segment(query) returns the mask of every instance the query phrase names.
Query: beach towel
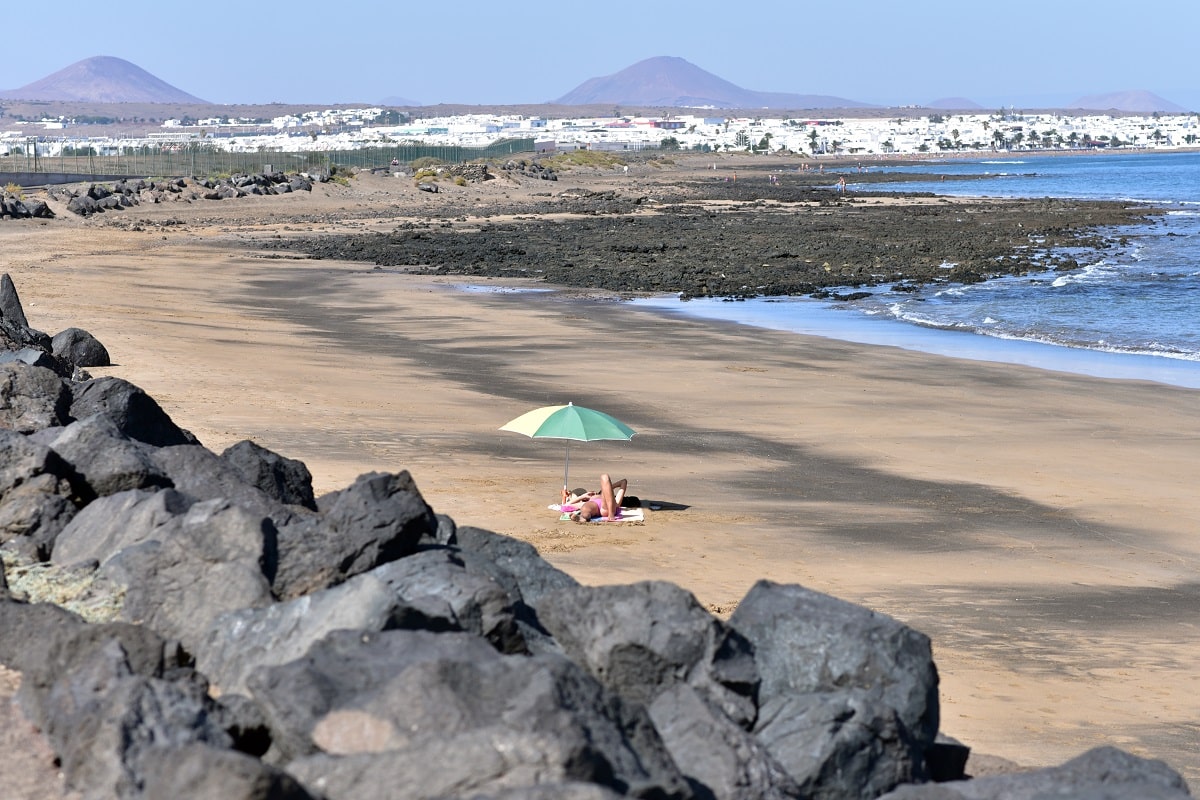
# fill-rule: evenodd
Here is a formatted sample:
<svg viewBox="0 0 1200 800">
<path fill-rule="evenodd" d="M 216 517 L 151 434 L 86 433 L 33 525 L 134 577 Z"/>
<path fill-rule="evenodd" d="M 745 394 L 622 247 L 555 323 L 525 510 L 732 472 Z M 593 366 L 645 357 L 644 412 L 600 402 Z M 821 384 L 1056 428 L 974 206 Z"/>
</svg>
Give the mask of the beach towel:
<svg viewBox="0 0 1200 800">
<path fill-rule="evenodd" d="M 642 508 L 622 508 L 619 516 L 613 520 L 609 520 L 602 517 L 593 518 L 587 521 L 593 523 L 644 523 L 644 514 Z M 571 521 L 571 511 L 564 511 L 559 518 L 560 521 Z"/>
</svg>

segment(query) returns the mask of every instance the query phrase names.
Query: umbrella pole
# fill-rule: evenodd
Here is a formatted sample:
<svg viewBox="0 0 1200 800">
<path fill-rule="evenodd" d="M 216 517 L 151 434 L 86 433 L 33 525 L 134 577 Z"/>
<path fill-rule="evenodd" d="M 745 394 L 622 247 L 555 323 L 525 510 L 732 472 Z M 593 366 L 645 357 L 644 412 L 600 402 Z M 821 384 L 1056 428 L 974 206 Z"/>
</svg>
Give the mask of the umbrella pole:
<svg viewBox="0 0 1200 800">
<path fill-rule="evenodd" d="M 569 495 L 568 488 L 569 460 L 569 441 L 566 445 L 566 451 L 564 469 L 564 476 L 562 494 L 562 499 L 564 503 Z"/>
</svg>

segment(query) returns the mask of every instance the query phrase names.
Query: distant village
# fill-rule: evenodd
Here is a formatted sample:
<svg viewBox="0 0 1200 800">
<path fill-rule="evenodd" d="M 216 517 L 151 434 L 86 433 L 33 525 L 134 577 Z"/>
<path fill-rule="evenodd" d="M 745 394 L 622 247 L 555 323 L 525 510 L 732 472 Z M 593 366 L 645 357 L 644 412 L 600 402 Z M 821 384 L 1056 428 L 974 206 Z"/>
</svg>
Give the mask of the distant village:
<svg viewBox="0 0 1200 800">
<path fill-rule="evenodd" d="M 0 130 L 0 157 L 25 155 L 54 156 L 85 151 L 94 155 L 120 155 L 146 148 L 172 149 L 198 146 L 232 152 L 282 152 L 341 151 L 409 144 L 483 147 L 505 139 L 532 139 L 534 151 L 549 152 L 582 149 L 617 152 L 657 149 L 714 152 L 794 153 L 808 155 L 878 156 L 897 154 L 1115 148 L 1170 149 L 1195 147 L 1200 137 L 1200 115 L 1018 112 L 953 113 L 930 109 L 927 115 L 915 116 L 910 109 L 896 118 L 857 118 L 837 116 L 772 117 L 766 109 L 760 117 L 731 117 L 712 112 L 644 117 L 623 116 L 553 119 L 518 115 L 475 114 L 419 119 L 389 108 L 363 108 L 313 111 L 266 120 L 221 117 L 167 120 L 156 130 L 135 135 L 88 136 L 89 125 L 68 119 L 28 121 L 4 120 L 6 130 Z"/>
</svg>

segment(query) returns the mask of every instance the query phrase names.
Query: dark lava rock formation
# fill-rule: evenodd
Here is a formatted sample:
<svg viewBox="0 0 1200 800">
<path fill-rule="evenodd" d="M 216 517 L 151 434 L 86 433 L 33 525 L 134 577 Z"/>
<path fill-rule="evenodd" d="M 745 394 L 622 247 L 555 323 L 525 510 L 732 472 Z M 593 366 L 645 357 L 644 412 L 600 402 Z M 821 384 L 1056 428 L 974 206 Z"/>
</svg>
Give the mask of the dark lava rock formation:
<svg viewBox="0 0 1200 800">
<path fill-rule="evenodd" d="M 622 193 L 566 190 L 541 205 L 507 210 L 535 216 L 502 221 L 408 222 L 389 233 L 325 236 L 268 243 L 267 247 L 302 251 L 316 258 L 364 261 L 381 267 L 438 274 L 534 279 L 557 285 L 626 293 L 680 293 L 686 296 L 742 297 L 809 294 L 888 284 L 973 283 L 1001 276 L 1077 267 L 1083 256 L 1120 245 L 1117 227 L 1145 221 L 1156 212 L 1121 202 L 1051 199 L 1027 200 L 954 200 L 913 196 L 898 204 L 896 194 L 838 193 L 828 189 L 745 180 L 683 183 L 653 198 Z"/>
</svg>

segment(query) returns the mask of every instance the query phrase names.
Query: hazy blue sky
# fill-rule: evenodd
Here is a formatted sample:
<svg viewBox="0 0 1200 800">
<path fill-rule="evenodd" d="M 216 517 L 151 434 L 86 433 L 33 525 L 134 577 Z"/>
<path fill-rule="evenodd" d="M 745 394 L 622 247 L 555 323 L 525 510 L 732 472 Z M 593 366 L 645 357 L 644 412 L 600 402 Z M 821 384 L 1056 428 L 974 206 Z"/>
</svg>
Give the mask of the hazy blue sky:
<svg viewBox="0 0 1200 800">
<path fill-rule="evenodd" d="M 588 78 L 614 73 L 642 59 L 662 55 L 679 56 L 746 89 L 832 95 L 880 105 L 924 104 L 943 97 L 966 97 L 986 106 L 1061 106 L 1083 95 L 1143 88 L 1190 109 L 1200 110 L 1200 67 L 1195 57 L 1200 5 L 1194 0 L 1135 2 L 1108 0 L 942 0 L 803 2 L 604 0 L 589 3 L 488 0 L 384 3 L 344 0 L 339 2 L 252 0 L 178 4 L 169 0 L 123 0 L 117 4 L 71 3 L 71 9 L 24 2 L 7 4 L 0 20 L 6 34 L 0 89 L 18 88 L 94 54 L 125 58 L 186 92 L 215 103 L 376 103 L 392 95 L 423 102 L 494 103 L 544 102 L 561 96 Z"/>
</svg>

